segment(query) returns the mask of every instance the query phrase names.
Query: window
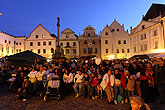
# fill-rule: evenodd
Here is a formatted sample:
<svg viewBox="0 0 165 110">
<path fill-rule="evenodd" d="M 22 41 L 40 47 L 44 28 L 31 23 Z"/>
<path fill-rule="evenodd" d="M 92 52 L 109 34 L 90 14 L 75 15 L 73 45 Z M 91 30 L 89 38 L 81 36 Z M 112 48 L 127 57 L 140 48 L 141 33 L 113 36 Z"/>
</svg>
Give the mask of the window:
<svg viewBox="0 0 165 110">
<path fill-rule="evenodd" d="M 5 43 L 7 43 L 7 40 L 5 40 Z"/>
<path fill-rule="evenodd" d="M 92 40 L 92 44 L 95 44 L 95 40 Z"/>
<path fill-rule="evenodd" d="M 16 53 L 18 53 L 18 49 L 16 49 Z"/>
<path fill-rule="evenodd" d="M 106 53 L 108 53 L 108 49 L 106 49 Z"/>
<path fill-rule="evenodd" d="M 108 32 L 105 32 L 105 35 L 108 35 Z"/>
<path fill-rule="evenodd" d="M 21 42 L 18 44 L 21 45 Z"/>
<path fill-rule="evenodd" d="M 30 46 L 33 46 L 33 42 L 30 42 Z M 16 44 L 17 46 L 17 43 Z"/>
<path fill-rule="evenodd" d="M 122 49 L 122 53 L 125 53 L 124 50 L 125 49 Z"/>
<path fill-rule="evenodd" d="M 88 36 L 90 36 L 90 33 L 88 33 Z"/>
<path fill-rule="evenodd" d="M 16 44 L 16 41 L 14 41 L 14 44 Z"/>
<path fill-rule="evenodd" d="M 88 48 L 88 53 L 92 53 L 92 48 Z"/>
<path fill-rule="evenodd" d="M 76 49 L 73 49 L 73 53 L 76 54 Z"/>
<path fill-rule="evenodd" d="M 117 53 L 119 53 L 119 49 L 117 49 Z"/>
<path fill-rule="evenodd" d="M 144 44 L 144 50 L 147 50 L 147 44 Z"/>
<path fill-rule="evenodd" d="M 73 42 L 73 46 L 76 46 L 76 42 Z"/>
<path fill-rule="evenodd" d="M 142 30 L 145 29 L 145 25 L 143 25 L 142 28 Z"/>
<path fill-rule="evenodd" d="M 84 44 L 87 44 L 87 40 L 84 40 Z"/>
<path fill-rule="evenodd" d="M 21 52 L 21 49 L 19 49 L 19 52 Z"/>
<path fill-rule="evenodd" d="M 18 45 L 18 42 L 16 42 L 16 45 Z"/>
<path fill-rule="evenodd" d="M 71 45 L 69 44 L 71 43 L 67 42 L 67 46 Z"/>
<path fill-rule="evenodd" d="M 36 35 L 36 38 L 38 38 L 38 35 Z"/>
<path fill-rule="evenodd" d="M 61 46 L 63 46 L 63 43 L 60 43 Z"/>
<path fill-rule="evenodd" d="M 9 40 L 9 45 L 11 43 Z"/>
<path fill-rule="evenodd" d="M 95 53 L 98 53 L 98 49 L 96 47 L 95 49 Z"/>
<path fill-rule="evenodd" d="M 158 42 L 155 42 L 155 49 L 159 48 L 158 47 Z"/>
<path fill-rule="evenodd" d="M 108 40 L 105 40 L 105 44 L 108 44 Z"/>
<path fill-rule="evenodd" d="M 38 49 L 38 54 L 40 54 L 40 49 Z"/>
<path fill-rule="evenodd" d="M 143 40 L 143 35 L 141 35 L 141 40 Z"/>
<path fill-rule="evenodd" d="M 124 44 L 126 44 L 126 40 L 124 40 Z"/>
<path fill-rule="evenodd" d="M 131 50 L 127 49 L 127 53 L 131 52 L 129 51 Z"/>
<path fill-rule="evenodd" d="M 157 34 L 157 31 L 154 31 L 154 36 L 158 35 Z"/>
<path fill-rule="evenodd" d="M 66 49 L 66 54 L 69 54 L 70 50 L 68 49 Z"/>
<path fill-rule="evenodd" d="M 83 51 L 83 53 L 86 53 L 86 48 L 84 48 Z"/>
<path fill-rule="evenodd" d="M 51 41 L 49 41 L 49 45 L 51 45 Z"/>
<path fill-rule="evenodd" d="M 46 53 L 46 49 L 43 49 L 43 53 Z"/>
<path fill-rule="evenodd" d="M 54 49 L 52 47 L 51 49 L 51 53 L 54 53 Z"/>
<path fill-rule="evenodd" d="M 37 46 L 40 46 L 40 42 L 36 43 L 39 45 Z"/>
<path fill-rule="evenodd" d="M 146 34 L 144 34 L 144 39 L 146 39 Z"/>
<path fill-rule="evenodd" d="M 136 52 L 136 47 L 134 47 L 134 52 Z"/>
<path fill-rule="evenodd" d="M 142 52 L 143 50 L 143 45 L 140 46 L 141 50 Z"/>
<path fill-rule="evenodd" d="M 119 31 L 119 29 L 116 30 Z"/>
<path fill-rule="evenodd" d="M 43 42 L 43 46 L 46 46 L 46 42 Z"/>
<path fill-rule="evenodd" d="M 118 40 L 118 44 L 121 44 L 121 42 L 122 41 Z"/>
</svg>

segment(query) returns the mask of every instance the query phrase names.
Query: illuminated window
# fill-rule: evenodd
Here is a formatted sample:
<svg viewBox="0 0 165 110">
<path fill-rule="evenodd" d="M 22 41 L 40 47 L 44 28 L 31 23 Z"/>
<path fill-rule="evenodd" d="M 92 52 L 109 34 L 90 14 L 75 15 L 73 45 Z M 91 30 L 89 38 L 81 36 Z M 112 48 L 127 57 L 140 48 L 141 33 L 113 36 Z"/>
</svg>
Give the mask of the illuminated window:
<svg viewBox="0 0 165 110">
<path fill-rule="evenodd" d="M 129 51 L 131 50 L 127 49 L 127 53 L 131 52 Z"/>
<path fill-rule="evenodd" d="M 124 49 L 122 49 L 122 53 L 125 53 Z"/>
<path fill-rule="evenodd" d="M 88 53 L 92 53 L 92 48 L 88 48 Z"/>
<path fill-rule="evenodd" d="M 66 49 L 66 54 L 69 54 L 70 52 L 70 50 L 68 49 Z"/>
</svg>

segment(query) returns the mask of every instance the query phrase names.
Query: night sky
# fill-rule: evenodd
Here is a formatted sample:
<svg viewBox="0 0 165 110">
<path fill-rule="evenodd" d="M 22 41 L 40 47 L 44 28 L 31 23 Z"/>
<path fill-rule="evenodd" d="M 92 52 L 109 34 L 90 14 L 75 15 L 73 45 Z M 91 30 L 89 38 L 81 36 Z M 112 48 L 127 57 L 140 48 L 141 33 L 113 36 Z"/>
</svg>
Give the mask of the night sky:
<svg viewBox="0 0 165 110">
<path fill-rule="evenodd" d="M 32 31 L 34 29 L 40 24 L 41 24 L 52 34 L 57 34 L 57 30 L 56 25 L 57 21 L 57 17 L 61 17 L 60 25 L 61 23 L 60 31 L 65 30 L 63 29 L 69 28 L 74 31 L 75 31 L 77 35 L 82 34 L 85 27 L 89 25 L 93 26 L 96 30 L 96 33 L 99 33 L 107 24 L 109 25 L 116 19 L 120 24 L 124 24 L 126 30 L 130 30 L 130 26 L 134 27 L 138 25 L 142 18 L 142 15 L 145 15 L 152 3 L 158 3 L 165 4 L 165 0 L 0 0 L 0 13 L 4 13 L 3 14 L 0 18 L 0 31 L 2 31 L 6 32 L 15 36 L 21 36 L 26 35 L 24 36 L 29 37 L 29 35 Z"/>
</svg>

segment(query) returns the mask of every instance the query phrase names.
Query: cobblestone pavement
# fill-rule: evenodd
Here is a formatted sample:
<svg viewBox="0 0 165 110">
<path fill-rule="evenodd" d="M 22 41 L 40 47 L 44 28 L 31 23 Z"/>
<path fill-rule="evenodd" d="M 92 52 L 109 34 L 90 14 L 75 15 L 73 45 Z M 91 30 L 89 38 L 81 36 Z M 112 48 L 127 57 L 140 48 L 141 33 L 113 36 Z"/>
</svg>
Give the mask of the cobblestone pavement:
<svg viewBox="0 0 165 110">
<path fill-rule="evenodd" d="M 29 100 L 25 102 L 22 102 L 22 100 L 17 99 L 15 93 L 8 92 L 7 89 L 8 88 L 0 87 L 0 110 L 129 110 L 129 106 L 130 105 L 126 104 L 121 105 L 121 104 L 116 105 L 108 104 L 106 100 L 107 99 L 99 99 L 95 100 L 87 99 L 83 99 L 83 97 L 76 98 L 72 96 L 68 96 L 63 99 L 64 100 L 58 101 L 52 98 L 48 102 L 44 102 L 43 99 L 42 99 L 38 96 L 33 97 Z M 165 105 L 155 104 L 150 104 L 151 110 L 165 110 Z"/>
</svg>

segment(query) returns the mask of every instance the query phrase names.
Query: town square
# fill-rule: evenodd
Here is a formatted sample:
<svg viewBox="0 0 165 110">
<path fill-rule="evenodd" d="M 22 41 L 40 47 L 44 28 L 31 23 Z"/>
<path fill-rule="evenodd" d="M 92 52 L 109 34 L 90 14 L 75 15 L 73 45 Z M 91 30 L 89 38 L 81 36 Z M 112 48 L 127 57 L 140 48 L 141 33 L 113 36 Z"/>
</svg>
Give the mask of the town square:
<svg viewBox="0 0 165 110">
<path fill-rule="evenodd" d="M 115 1 L 105 0 L 101 1 L 89 0 L 75 1 L 77 0 L 49 0 L 45 1 L 39 0 L 30 0 L 26 1 L 18 0 L 2 0 L 0 10 L 0 110 L 79 110 L 159 110 L 165 110 L 165 2 L 161 0 L 154 1 L 154 0 L 145 1 L 141 0 L 137 1 L 125 1 L 119 0 Z"/>
</svg>

